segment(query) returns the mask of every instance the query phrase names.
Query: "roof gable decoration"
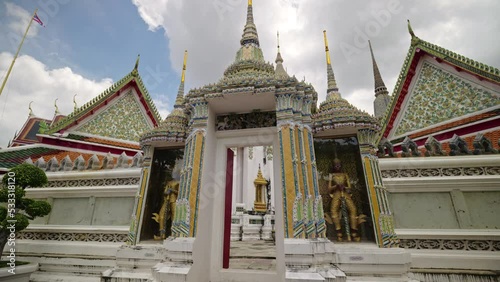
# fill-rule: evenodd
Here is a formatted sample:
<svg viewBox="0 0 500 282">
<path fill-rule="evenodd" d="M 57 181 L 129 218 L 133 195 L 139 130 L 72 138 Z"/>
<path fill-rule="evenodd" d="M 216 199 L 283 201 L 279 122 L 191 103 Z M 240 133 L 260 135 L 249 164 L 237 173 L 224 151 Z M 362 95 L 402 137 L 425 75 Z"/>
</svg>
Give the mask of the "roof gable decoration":
<svg viewBox="0 0 500 282">
<path fill-rule="evenodd" d="M 157 126 L 161 121 L 161 117 L 149 93 L 145 87 L 144 83 L 138 72 L 139 57 L 138 56 L 134 69 L 124 77 L 115 83 L 107 89 L 90 101 L 77 109 L 66 117 L 60 120 L 46 129 L 44 127 L 44 134 L 52 134 L 57 132 L 66 131 L 82 120 L 86 119 L 93 114 L 99 109 L 106 106 L 116 97 L 120 95 L 131 86 L 136 90 L 138 100 L 144 109 L 148 120 L 152 123 L 153 127 Z"/>
<path fill-rule="evenodd" d="M 500 93 L 469 80 L 467 80 L 455 74 L 424 60 L 414 79 L 414 85 L 410 88 L 409 93 L 404 101 L 399 115 L 396 119 L 393 129 L 389 135 L 391 139 L 405 136 L 412 132 L 439 124 L 454 119 L 466 116 L 481 111 L 494 108 L 500 105 Z"/>
<path fill-rule="evenodd" d="M 416 36 L 408 20 L 408 29 L 411 36 L 411 44 L 394 89 L 392 100 L 383 120 L 383 128 L 382 133 L 379 138 L 387 138 L 394 125 L 394 122 L 398 114 L 402 109 L 401 107 L 409 88 L 411 81 L 415 74 L 415 70 L 421 57 L 425 54 L 429 55 L 439 62 L 445 62 L 449 65 L 454 66 L 457 71 L 463 70 L 475 76 L 480 80 L 487 80 L 495 84 L 500 84 L 500 70 L 496 68 L 480 63 L 436 45 L 425 41 Z"/>
<path fill-rule="evenodd" d="M 80 132 L 89 134 L 117 139 L 133 141 L 138 141 L 141 134 L 146 131 L 154 128 L 154 124 L 148 119 L 140 103 L 133 93 L 133 90 L 129 90 L 123 95 L 115 100 L 100 111 L 91 116 L 70 130 L 74 132 Z"/>
</svg>

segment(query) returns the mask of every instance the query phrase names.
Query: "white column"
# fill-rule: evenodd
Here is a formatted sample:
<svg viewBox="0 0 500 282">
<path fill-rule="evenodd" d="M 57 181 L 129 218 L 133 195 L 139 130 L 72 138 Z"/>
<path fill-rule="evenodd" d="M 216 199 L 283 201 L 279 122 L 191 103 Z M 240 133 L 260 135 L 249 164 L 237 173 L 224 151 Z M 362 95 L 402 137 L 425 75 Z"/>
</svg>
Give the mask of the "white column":
<svg viewBox="0 0 500 282">
<path fill-rule="evenodd" d="M 243 171 L 242 176 L 243 174 L 242 180 L 241 201 L 241 202 L 245 204 L 245 210 L 251 209 L 252 206 L 248 206 L 248 185 L 247 180 L 249 176 L 249 166 L 248 151 L 248 147 L 244 147 L 246 148 L 243 148 L 242 160 L 243 166 L 242 164 Z M 252 204 L 253 206 L 253 201 Z"/>
<path fill-rule="evenodd" d="M 237 152 L 238 160 L 237 165 L 238 163 L 238 197 L 237 199 L 238 203 L 243 203 L 243 199 L 244 179 L 244 168 L 245 170 L 244 163 L 244 148 L 240 147 Z"/>
</svg>

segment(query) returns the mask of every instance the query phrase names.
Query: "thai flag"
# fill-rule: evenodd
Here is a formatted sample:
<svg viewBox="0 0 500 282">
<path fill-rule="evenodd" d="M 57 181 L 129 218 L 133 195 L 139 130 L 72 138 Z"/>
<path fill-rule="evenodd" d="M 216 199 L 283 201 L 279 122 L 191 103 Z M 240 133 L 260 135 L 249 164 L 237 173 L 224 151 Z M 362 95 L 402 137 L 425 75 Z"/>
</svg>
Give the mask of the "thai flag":
<svg viewBox="0 0 500 282">
<path fill-rule="evenodd" d="M 45 27 L 43 23 L 40 19 L 36 13 L 35 14 L 33 18 L 33 20 L 42 26 Z"/>
</svg>

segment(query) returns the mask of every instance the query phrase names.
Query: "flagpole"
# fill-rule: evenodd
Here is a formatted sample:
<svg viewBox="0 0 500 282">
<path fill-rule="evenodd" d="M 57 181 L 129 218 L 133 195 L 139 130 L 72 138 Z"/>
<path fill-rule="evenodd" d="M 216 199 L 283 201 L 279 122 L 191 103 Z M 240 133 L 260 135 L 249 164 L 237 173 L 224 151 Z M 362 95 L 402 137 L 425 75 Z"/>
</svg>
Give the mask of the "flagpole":
<svg viewBox="0 0 500 282">
<path fill-rule="evenodd" d="M 26 30 L 18 48 L 11 64 L 9 68 L 2 84 L 0 88 L 0 97 L 5 86 L 13 67 L 15 62 L 17 58 L 21 48 L 27 35 L 34 18 L 38 9 L 36 9 L 31 18 L 28 26 Z"/>
</svg>

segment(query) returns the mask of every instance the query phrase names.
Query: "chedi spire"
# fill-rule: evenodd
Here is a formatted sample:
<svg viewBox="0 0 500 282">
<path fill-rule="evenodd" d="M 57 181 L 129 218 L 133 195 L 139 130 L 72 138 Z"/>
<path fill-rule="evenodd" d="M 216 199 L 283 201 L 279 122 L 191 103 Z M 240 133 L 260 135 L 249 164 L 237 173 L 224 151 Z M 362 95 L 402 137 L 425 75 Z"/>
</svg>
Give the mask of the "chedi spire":
<svg viewBox="0 0 500 282">
<path fill-rule="evenodd" d="M 278 31 L 277 36 L 277 54 L 276 61 L 275 59 L 276 65 L 275 74 L 278 76 L 288 77 L 288 75 L 283 65 L 283 59 L 280 52 L 279 33 Z"/>
<path fill-rule="evenodd" d="M 185 49 L 184 55 L 182 72 L 181 79 L 181 83 L 180 83 L 176 99 L 174 107 L 179 107 L 183 105 L 184 103 L 184 97 L 185 79 L 185 75 L 187 64 L 188 51 L 186 50 Z"/>
<path fill-rule="evenodd" d="M 324 35 L 325 49 L 326 54 L 327 70 L 327 78 L 328 84 L 327 95 L 327 99 L 333 98 L 334 96 L 336 97 L 340 97 L 340 93 L 337 91 L 339 91 L 335 77 L 332 66 L 331 61 L 329 50 L 327 37 L 326 30 L 323 31 Z"/>
<path fill-rule="evenodd" d="M 377 64 L 374 55 L 371 43 L 369 40 L 369 46 L 372 59 L 374 76 L 375 90 L 375 94 L 376 98 L 374 102 L 374 111 L 375 117 L 379 118 L 384 115 L 390 101 L 390 97 L 388 93 L 387 89 L 381 75 Z"/>
<path fill-rule="evenodd" d="M 374 55 L 371 43 L 369 40 L 369 46 L 372 59 L 374 76 L 375 88 L 375 95 L 377 96 L 381 94 L 387 94 L 387 89 L 381 75 L 376 61 Z"/>
<path fill-rule="evenodd" d="M 260 46 L 258 36 L 256 25 L 255 26 L 253 15 L 253 9 L 252 0 L 248 0 L 247 17 L 246 26 L 245 24 L 244 31 L 242 37 L 241 41 L 240 39 L 241 46 L 244 46 L 248 44 L 255 44 L 256 46 Z"/>
</svg>

